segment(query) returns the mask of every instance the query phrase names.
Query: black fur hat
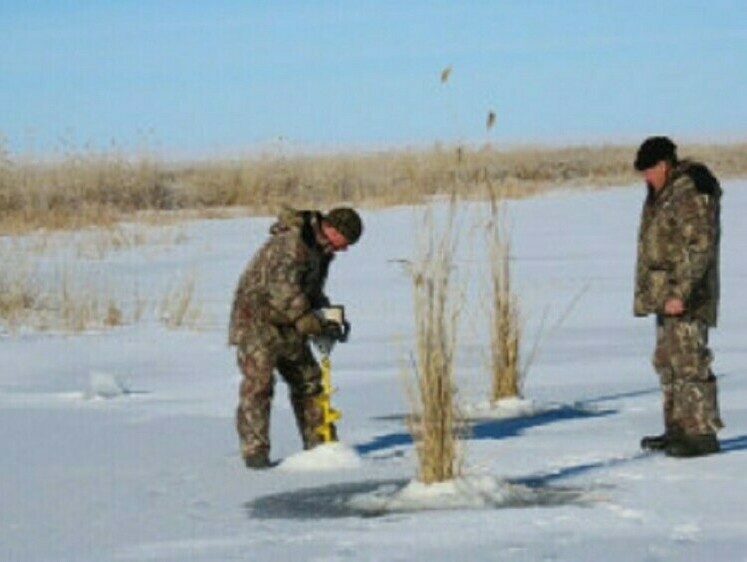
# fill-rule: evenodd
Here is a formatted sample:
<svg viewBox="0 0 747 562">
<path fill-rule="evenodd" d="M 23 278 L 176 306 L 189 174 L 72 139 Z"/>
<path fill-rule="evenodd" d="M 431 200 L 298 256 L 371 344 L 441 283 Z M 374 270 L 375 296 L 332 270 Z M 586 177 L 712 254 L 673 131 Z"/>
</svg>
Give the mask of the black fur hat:
<svg viewBox="0 0 747 562">
<path fill-rule="evenodd" d="M 677 163 L 676 146 L 672 140 L 665 136 L 654 136 L 646 139 L 641 145 L 638 150 L 635 161 L 634 166 L 636 170 L 641 171 L 645 170 L 654 166 L 660 161 L 665 160 L 673 163 Z"/>
</svg>

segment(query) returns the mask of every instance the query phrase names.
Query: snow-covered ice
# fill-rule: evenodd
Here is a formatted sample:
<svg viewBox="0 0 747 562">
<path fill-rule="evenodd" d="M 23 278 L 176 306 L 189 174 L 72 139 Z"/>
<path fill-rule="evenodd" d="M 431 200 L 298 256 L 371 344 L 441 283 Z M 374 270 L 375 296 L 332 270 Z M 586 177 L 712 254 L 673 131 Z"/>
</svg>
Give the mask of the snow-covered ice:
<svg viewBox="0 0 747 562">
<path fill-rule="evenodd" d="M 21 330 L 0 340 L 0 560 L 32 562 L 292 560 L 570 560 L 747 560 L 747 487 L 743 484 L 747 455 L 747 322 L 743 304 L 747 264 L 742 251 L 747 235 L 747 183 L 727 180 L 723 202 L 722 297 L 720 327 L 711 333 L 723 415 L 722 454 L 683 461 L 638 450 L 640 436 L 661 431 L 660 393 L 650 362 L 654 342 L 653 321 L 631 317 L 635 239 L 643 187 L 621 187 L 602 192 L 563 193 L 509 203 L 515 279 L 526 321 L 524 346 L 529 349 L 540 332 L 541 318 L 564 320 L 544 334 L 526 379 L 524 399 L 488 405 L 486 320 L 481 300 L 486 259 L 476 222 L 485 210 L 477 203 L 464 204 L 457 271 L 465 296 L 457 373 L 460 403 L 473 424 L 462 478 L 430 488 L 414 481 L 416 457 L 404 420 L 408 406 L 401 375 L 408 367 L 413 335 L 411 290 L 401 264 L 415 255 L 421 210 L 411 207 L 366 211 L 364 239 L 334 262 L 327 290 L 333 301 L 345 304 L 353 328 L 350 341 L 332 354 L 333 405 L 344 414 L 338 426 L 341 444 L 302 452 L 283 383 L 277 385 L 271 428 L 275 468 L 249 472 L 238 457 L 234 416 L 239 378 L 233 353 L 225 344 L 228 311 L 235 283 L 248 258 L 264 239 L 270 218 L 195 221 L 179 226 L 180 240 L 167 249 L 136 246 L 113 249 L 100 259 L 72 250 L 64 258 L 74 272 L 94 271 L 98 283 L 155 300 L 178 280 L 195 273 L 195 299 L 204 313 L 194 330 L 172 330 L 147 313 L 139 324 L 72 335 Z M 54 263 L 63 258 L 57 253 L 37 258 Z"/>
</svg>

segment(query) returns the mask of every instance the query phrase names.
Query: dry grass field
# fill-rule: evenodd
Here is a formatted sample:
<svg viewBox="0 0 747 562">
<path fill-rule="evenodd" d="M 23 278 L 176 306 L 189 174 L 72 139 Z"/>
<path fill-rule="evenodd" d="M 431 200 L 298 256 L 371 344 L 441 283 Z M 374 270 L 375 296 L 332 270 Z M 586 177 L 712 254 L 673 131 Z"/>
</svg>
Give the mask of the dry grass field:
<svg viewBox="0 0 747 562">
<path fill-rule="evenodd" d="M 436 194 L 454 193 L 461 198 L 486 198 L 490 185 L 506 197 L 523 197 L 558 188 L 607 186 L 636 182 L 631 164 L 636 146 L 608 145 L 595 147 L 527 147 L 503 150 L 492 147 L 434 147 L 429 149 L 347 154 L 248 157 L 244 159 L 182 163 L 163 162 L 145 157 L 133 158 L 114 153 L 74 153 L 55 163 L 16 159 L 0 149 L 0 233 L 18 233 L 38 229 L 74 229 L 90 225 L 109 225 L 139 216 L 151 220 L 164 220 L 173 213 L 205 216 L 230 209 L 249 214 L 273 214 L 281 204 L 324 207 L 341 202 L 367 207 L 414 203 Z M 723 179 L 747 174 L 747 144 L 680 146 L 681 157 L 691 156 L 707 163 Z"/>
<path fill-rule="evenodd" d="M 274 214 L 283 205 L 326 208 L 342 202 L 368 208 L 417 203 L 439 194 L 461 199 L 528 197 L 551 189 L 585 189 L 639 183 L 631 165 L 636 146 L 612 145 L 593 147 L 528 147 L 500 150 L 494 147 L 434 147 L 427 149 L 317 155 L 257 156 L 231 160 L 178 163 L 116 153 L 72 152 L 55 162 L 13 157 L 0 140 L 0 287 L 0 329 L 12 330 L 23 325 L 76 331 L 89 326 L 112 326 L 138 321 L 148 303 L 125 304 L 110 287 L 95 287 L 93 282 L 69 272 L 58 282 L 38 270 L 41 256 L 58 252 L 60 230 L 66 230 L 76 256 L 101 260 L 114 249 L 149 244 L 179 244 L 178 222 L 191 217 Z M 721 179 L 747 175 L 747 144 L 681 146 L 680 155 L 705 161 Z M 173 328 L 195 324 L 201 313 L 192 297 L 195 280 L 184 280 L 160 299 L 158 317 Z M 13 236 L 34 232 L 32 237 Z"/>
</svg>

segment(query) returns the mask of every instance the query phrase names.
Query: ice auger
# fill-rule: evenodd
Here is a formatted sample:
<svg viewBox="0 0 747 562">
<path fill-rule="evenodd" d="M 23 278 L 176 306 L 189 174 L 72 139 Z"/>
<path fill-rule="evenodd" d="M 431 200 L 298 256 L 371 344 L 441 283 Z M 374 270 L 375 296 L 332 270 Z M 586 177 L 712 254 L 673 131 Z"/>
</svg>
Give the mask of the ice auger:
<svg viewBox="0 0 747 562">
<path fill-rule="evenodd" d="M 324 323 L 332 323 L 339 327 L 339 338 L 328 334 L 315 337 L 314 342 L 321 355 L 320 362 L 323 392 L 315 398 L 321 409 L 322 415 L 322 422 L 316 429 L 317 433 L 322 437 L 322 441 L 326 443 L 336 441 L 337 437 L 332 424 L 341 417 L 341 413 L 331 406 L 331 395 L 336 390 L 332 387 L 331 378 L 331 362 L 329 356 L 335 344 L 339 341 L 343 342 L 347 339 L 348 325 L 344 317 L 344 306 L 331 306 L 321 309 L 319 313 Z"/>
<path fill-rule="evenodd" d="M 320 362 L 322 377 L 322 383 L 323 391 L 317 398 L 322 414 L 322 420 L 320 425 L 316 429 L 317 433 L 322 437 L 322 441 L 326 443 L 336 441 L 336 435 L 332 428 L 332 424 L 341 417 L 341 412 L 331 406 L 331 394 L 335 391 L 331 385 L 331 370 L 329 354 L 323 354 Z"/>
</svg>

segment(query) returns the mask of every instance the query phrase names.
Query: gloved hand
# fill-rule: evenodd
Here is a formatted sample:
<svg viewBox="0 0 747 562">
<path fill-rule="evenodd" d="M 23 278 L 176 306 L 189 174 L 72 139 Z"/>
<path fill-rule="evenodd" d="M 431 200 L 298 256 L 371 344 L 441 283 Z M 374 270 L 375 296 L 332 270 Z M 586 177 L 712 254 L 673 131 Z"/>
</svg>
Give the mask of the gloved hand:
<svg viewBox="0 0 747 562">
<path fill-rule="evenodd" d="M 296 320 L 294 327 L 295 327 L 296 331 L 305 336 L 322 335 L 324 327 L 321 319 L 313 312 L 308 312 Z"/>
<path fill-rule="evenodd" d="M 295 321 L 295 329 L 301 334 L 307 336 L 321 336 L 337 342 L 346 342 L 348 338 L 350 330 L 350 324 L 347 320 L 339 321 L 324 319 L 312 310 Z"/>
<path fill-rule="evenodd" d="M 322 331 L 321 335 L 335 341 L 342 342 L 347 339 L 347 335 L 344 325 L 334 321 L 324 320 L 326 321 L 322 321 Z"/>
</svg>

